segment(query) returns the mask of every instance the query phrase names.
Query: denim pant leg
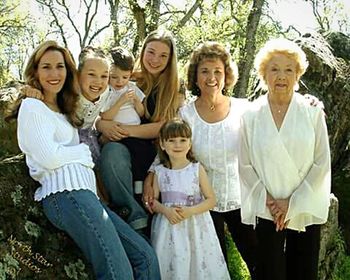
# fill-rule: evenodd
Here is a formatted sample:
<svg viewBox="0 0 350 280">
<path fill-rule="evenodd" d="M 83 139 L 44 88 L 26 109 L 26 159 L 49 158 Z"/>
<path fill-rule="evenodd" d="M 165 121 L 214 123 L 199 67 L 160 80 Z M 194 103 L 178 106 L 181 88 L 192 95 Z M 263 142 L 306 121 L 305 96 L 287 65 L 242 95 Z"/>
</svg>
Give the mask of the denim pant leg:
<svg viewBox="0 0 350 280">
<path fill-rule="evenodd" d="M 140 229 L 146 227 L 148 216 L 143 208 L 136 200 L 134 196 L 133 185 L 133 181 L 131 167 L 131 158 L 128 149 L 123 144 L 116 142 L 111 142 L 104 145 L 101 153 L 99 169 L 104 186 L 109 196 L 111 203 L 118 207 L 127 207 L 130 212 L 126 220 L 131 227 L 135 229 Z"/>
<path fill-rule="evenodd" d="M 147 241 L 137 233 L 127 224 L 123 220 L 121 225 L 120 219 L 117 215 L 106 206 L 104 206 L 110 218 L 114 224 L 129 260 L 132 266 L 134 271 L 134 275 L 135 279 L 140 280 L 160 280 L 160 272 L 158 260 L 155 251 Z"/>
<path fill-rule="evenodd" d="M 73 191 L 67 191 L 51 194 L 42 201 L 44 211 L 49 220 L 58 228 L 66 232 L 75 242 L 80 248 L 93 267 L 96 279 L 103 280 L 112 280 L 117 279 L 128 280 L 133 279 L 133 270 L 124 247 L 116 230 L 116 226 L 121 226 L 127 225 L 121 218 L 117 217 L 110 218 L 107 212 L 102 205 L 95 194 L 88 190 L 77 190 Z M 139 254 L 140 262 L 143 262 L 143 256 Z"/>
</svg>

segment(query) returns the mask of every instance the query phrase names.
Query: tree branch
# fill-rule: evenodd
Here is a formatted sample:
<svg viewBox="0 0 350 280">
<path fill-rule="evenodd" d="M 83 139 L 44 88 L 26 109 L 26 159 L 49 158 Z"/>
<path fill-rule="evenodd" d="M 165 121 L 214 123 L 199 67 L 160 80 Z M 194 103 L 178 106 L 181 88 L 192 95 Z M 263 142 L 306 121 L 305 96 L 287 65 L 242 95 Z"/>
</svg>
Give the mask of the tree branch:
<svg viewBox="0 0 350 280">
<path fill-rule="evenodd" d="M 202 4 L 203 0 L 196 0 L 196 1 L 193 5 L 185 15 L 179 22 L 177 26 L 179 28 L 183 27 L 187 22 L 193 15 L 198 8 Z"/>
</svg>

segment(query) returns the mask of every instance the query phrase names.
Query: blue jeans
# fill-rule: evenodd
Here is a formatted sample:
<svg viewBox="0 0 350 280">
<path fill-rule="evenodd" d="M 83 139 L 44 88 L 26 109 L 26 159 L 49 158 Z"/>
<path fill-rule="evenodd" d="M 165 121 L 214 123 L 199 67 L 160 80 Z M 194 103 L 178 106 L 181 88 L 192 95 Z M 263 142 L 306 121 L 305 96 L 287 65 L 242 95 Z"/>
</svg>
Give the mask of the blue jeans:
<svg viewBox="0 0 350 280">
<path fill-rule="evenodd" d="M 95 194 L 88 190 L 75 190 L 73 191 L 66 191 L 52 194 L 42 200 L 44 211 L 51 223 L 68 234 L 80 248 L 93 267 L 96 279 L 103 280 L 101 279 L 110 280 L 117 279 L 121 280 L 140 279 L 151 280 L 156 279 L 160 279 L 159 265 L 153 248 L 137 233 L 117 215 L 106 206 L 101 203 Z"/>
<path fill-rule="evenodd" d="M 108 194 L 111 203 L 115 206 L 119 208 L 125 207 L 129 209 L 129 214 L 126 219 L 127 223 L 134 229 L 141 229 L 147 226 L 148 215 L 142 207 L 136 200 L 134 196 L 132 171 L 130 154 L 126 146 L 117 142 L 111 142 L 104 145 L 101 153 L 99 171 L 105 188 Z"/>
</svg>

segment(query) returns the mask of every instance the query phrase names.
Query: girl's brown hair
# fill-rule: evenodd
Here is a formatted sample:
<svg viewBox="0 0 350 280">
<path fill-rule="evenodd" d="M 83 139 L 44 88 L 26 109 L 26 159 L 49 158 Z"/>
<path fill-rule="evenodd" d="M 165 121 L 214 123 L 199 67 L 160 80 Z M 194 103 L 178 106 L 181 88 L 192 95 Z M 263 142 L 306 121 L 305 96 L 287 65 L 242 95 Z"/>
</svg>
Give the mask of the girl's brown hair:
<svg viewBox="0 0 350 280">
<path fill-rule="evenodd" d="M 158 154 L 160 159 L 160 163 L 166 167 L 171 169 L 172 168 L 170 160 L 168 154 L 161 148 L 160 144 L 165 141 L 171 138 L 182 137 L 191 139 L 192 133 L 190 126 L 183 120 L 179 118 L 174 118 L 164 123 L 160 130 L 159 136 L 158 147 Z M 194 156 L 191 147 L 186 156 L 190 162 L 197 162 Z"/>
<path fill-rule="evenodd" d="M 177 97 L 179 85 L 177 66 L 177 58 L 175 42 L 170 32 L 166 31 L 157 30 L 150 33 L 146 38 L 141 49 L 141 52 L 135 64 L 134 76 L 138 86 L 142 89 L 145 95 L 145 105 L 151 93 L 156 87 L 157 91 L 155 110 L 152 116 L 146 106 L 145 111 L 145 116 L 151 121 L 158 121 L 162 119 L 169 120 L 175 117 L 178 106 L 178 101 Z M 167 45 L 170 49 L 170 55 L 168 63 L 166 67 L 158 77 L 154 78 L 146 69 L 143 63 L 143 58 L 147 44 L 154 41 L 158 41 Z"/>
<path fill-rule="evenodd" d="M 70 52 L 65 48 L 58 45 L 56 41 L 49 40 L 42 43 L 35 49 L 29 60 L 25 69 L 24 75 L 26 84 L 41 91 L 42 91 L 42 87 L 36 75 L 39 63 L 43 55 L 48 51 L 58 51 L 63 54 L 66 69 L 67 71 L 65 82 L 61 90 L 57 95 L 57 104 L 61 113 L 66 115 L 68 121 L 75 127 L 79 126 L 81 123 L 76 114 L 77 104 L 79 96 L 79 86 L 78 84 L 76 66 L 74 60 Z M 24 96 L 19 96 L 11 108 L 10 113 L 6 118 L 7 121 L 14 118 L 17 118 L 20 105 Z"/>
</svg>

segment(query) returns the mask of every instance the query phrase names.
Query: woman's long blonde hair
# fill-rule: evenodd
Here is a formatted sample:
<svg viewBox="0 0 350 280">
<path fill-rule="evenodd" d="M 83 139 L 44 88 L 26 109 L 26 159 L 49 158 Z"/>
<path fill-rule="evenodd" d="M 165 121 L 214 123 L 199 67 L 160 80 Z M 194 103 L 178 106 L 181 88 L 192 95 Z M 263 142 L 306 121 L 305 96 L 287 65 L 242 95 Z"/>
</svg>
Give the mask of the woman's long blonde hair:
<svg viewBox="0 0 350 280">
<path fill-rule="evenodd" d="M 134 76 L 138 86 L 142 89 L 145 95 L 145 105 L 152 91 L 157 87 L 155 110 L 152 116 L 146 106 L 145 113 L 146 118 L 151 121 L 168 120 L 173 118 L 176 116 L 176 112 L 178 108 L 178 99 L 177 99 L 179 84 L 177 66 L 177 58 L 175 42 L 170 32 L 161 30 L 156 30 L 149 34 L 144 41 L 140 54 L 135 64 Z M 147 44 L 154 41 L 158 41 L 167 45 L 170 49 L 170 55 L 168 63 L 166 67 L 157 78 L 154 78 L 146 69 L 143 63 L 143 58 Z"/>
</svg>

